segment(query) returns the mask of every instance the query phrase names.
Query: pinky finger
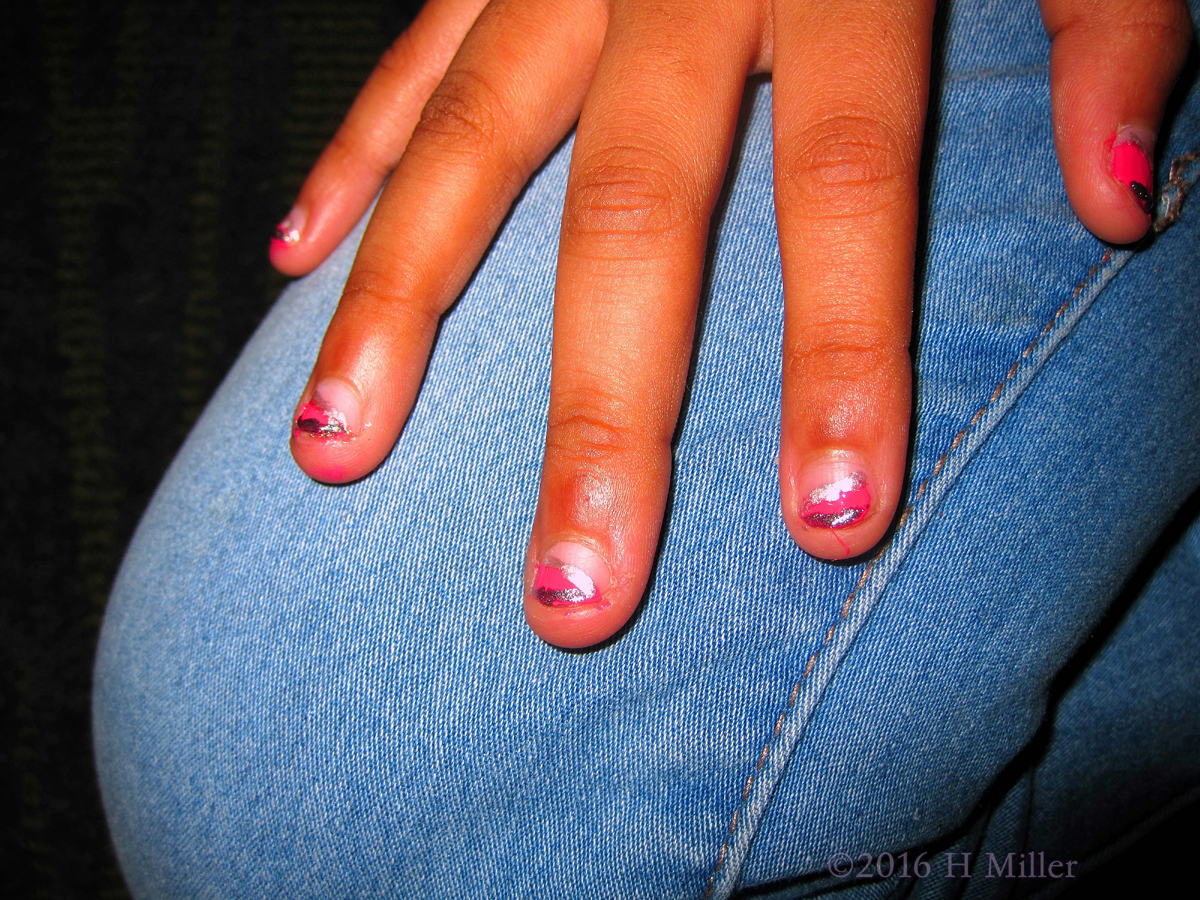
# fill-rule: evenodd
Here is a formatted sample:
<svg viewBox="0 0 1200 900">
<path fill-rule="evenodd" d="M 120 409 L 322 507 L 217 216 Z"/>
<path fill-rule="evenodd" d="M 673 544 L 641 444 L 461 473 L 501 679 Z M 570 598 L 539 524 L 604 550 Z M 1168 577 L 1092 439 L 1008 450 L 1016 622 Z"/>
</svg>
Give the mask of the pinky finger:
<svg viewBox="0 0 1200 900">
<path fill-rule="evenodd" d="M 364 86 L 339 129 L 310 172 L 291 211 L 277 227 L 270 248 L 271 263 L 284 274 L 296 276 L 310 272 L 326 258 L 361 218 L 404 152 L 424 106 L 442 78 L 465 36 L 488 0 L 429 0 L 413 23 L 386 52 Z"/>
</svg>

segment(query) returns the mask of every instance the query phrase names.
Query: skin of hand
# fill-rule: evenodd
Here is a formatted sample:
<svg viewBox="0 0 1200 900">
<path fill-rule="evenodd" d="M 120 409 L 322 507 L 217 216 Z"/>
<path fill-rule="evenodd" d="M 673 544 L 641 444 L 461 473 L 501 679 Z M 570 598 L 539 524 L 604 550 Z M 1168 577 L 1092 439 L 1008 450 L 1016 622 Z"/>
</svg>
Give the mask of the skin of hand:
<svg viewBox="0 0 1200 900">
<path fill-rule="evenodd" d="M 340 484 L 369 474 L 391 450 L 415 401 L 440 316 L 457 298 L 524 183 L 574 125 L 577 129 L 562 225 L 555 299 L 551 395 L 540 493 L 526 560 L 525 617 L 538 636 L 561 647 L 587 647 L 614 635 L 634 612 L 649 578 L 668 492 L 673 434 L 684 391 L 712 211 L 724 180 L 746 77 L 772 72 L 776 209 L 785 293 L 780 484 L 783 518 L 798 545 L 819 558 L 840 559 L 868 552 L 887 531 L 902 494 L 911 404 L 910 339 L 919 165 L 928 89 L 934 0 L 491 0 L 432 0 L 385 56 L 312 172 L 272 244 L 272 262 L 287 275 L 308 273 L 349 232 L 389 176 L 293 420 L 291 451 L 302 469 L 317 480 Z M 1153 146 L 1167 99 L 1188 54 L 1193 26 L 1183 0 L 1041 0 L 1043 22 L 1051 39 L 1051 83 L 1056 147 L 1069 199 L 1084 225 L 1105 241 L 1127 243 L 1143 237 L 1151 222 Z"/>
</svg>

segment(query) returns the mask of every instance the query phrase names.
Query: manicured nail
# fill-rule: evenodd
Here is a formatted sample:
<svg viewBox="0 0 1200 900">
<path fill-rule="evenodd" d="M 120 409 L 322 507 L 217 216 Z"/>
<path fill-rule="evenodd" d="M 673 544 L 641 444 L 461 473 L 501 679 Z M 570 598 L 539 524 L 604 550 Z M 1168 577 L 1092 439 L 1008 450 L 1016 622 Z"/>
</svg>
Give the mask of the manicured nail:
<svg viewBox="0 0 1200 900">
<path fill-rule="evenodd" d="M 870 509 L 871 495 L 865 474 L 841 462 L 830 462 L 812 469 L 802 483 L 800 517 L 804 523 L 810 527 L 837 529 L 854 524 L 862 519 Z"/>
<path fill-rule="evenodd" d="M 536 600 L 546 607 L 574 607 L 582 605 L 595 605 L 604 603 L 604 593 L 609 590 L 611 582 L 608 567 L 601 557 L 586 547 L 572 542 L 559 542 L 551 547 L 536 567 L 533 581 L 532 592 Z"/>
<path fill-rule="evenodd" d="M 1111 140 L 1111 165 L 1113 176 L 1128 188 L 1143 211 L 1147 214 L 1151 213 L 1153 201 L 1153 174 L 1151 156 L 1154 140 L 1153 135 L 1145 129 L 1135 126 L 1127 126 L 1118 130 Z"/>
<path fill-rule="evenodd" d="M 306 214 L 303 208 L 296 206 L 289 213 L 285 219 L 276 226 L 272 240 L 273 246 L 287 246 L 299 243 L 300 235 L 306 220 Z"/>
<path fill-rule="evenodd" d="M 295 420 L 295 432 L 318 438 L 353 437 L 361 428 L 360 405 L 356 393 L 350 386 L 338 379 L 326 378 L 317 383 L 309 399 L 300 407 Z"/>
</svg>

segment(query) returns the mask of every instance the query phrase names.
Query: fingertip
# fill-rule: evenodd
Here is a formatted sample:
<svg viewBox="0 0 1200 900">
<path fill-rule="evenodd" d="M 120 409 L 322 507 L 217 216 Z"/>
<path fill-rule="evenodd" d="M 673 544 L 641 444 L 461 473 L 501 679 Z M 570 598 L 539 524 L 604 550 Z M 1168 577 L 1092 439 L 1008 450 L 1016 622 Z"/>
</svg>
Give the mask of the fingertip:
<svg viewBox="0 0 1200 900">
<path fill-rule="evenodd" d="M 1135 243 L 1144 236 L 1151 227 L 1155 193 L 1153 166 L 1155 135 L 1151 128 L 1138 124 L 1118 124 L 1105 131 L 1094 128 L 1087 147 L 1061 153 L 1064 181 L 1073 209 L 1083 225 L 1100 239 L 1117 245 Z"/>
<path fill-rule="evenodd" d="M 526 568 L 524 607 L 527 624 L 543 641 L 563 649 L 582 649 L 600 643 L 616 634 L 626 623 L 636 608 L 638 599 L 615 584 L 608 561 L 581 537 L 568 540 L 557 540 L 541 554 L 531 551 Z"/>
<path fill-rule="evenodd" d="M 313 253 L 308 226 L 309 220 L 307 205 L 302 202 L 298 202 L 275 227 L 269 245 L 269 257 L 272 265 L 281 273 L 293 277 L 298 277 L 310 273 L 322 260 Z"/>
<path fill-rule="evenodd" d="M 313 479 L 328 484 L 341 484 L 354 481 L 366 475 L 378 465 L 373 449 L 375 435 L 370 420 L 364 418 L 361 393 L 355 385 L 339 377 L 327 376 L 306 388 L 292 416 L 290 446 L 291 453 L 298 466 Z"/>
<path fill-rule="evenodd" d="M 792 538 L 805 552 L 820 559 L 840 561 L 859 556 L 874 548 L 887 532 L 897 507 L 899 477 L 882 474 L 886 467 L 868 462 L 864 454 L 842 450 L 812 453 L 804 459 L 781 459 L 780 477 L 784 519 Z"/>
</svg>

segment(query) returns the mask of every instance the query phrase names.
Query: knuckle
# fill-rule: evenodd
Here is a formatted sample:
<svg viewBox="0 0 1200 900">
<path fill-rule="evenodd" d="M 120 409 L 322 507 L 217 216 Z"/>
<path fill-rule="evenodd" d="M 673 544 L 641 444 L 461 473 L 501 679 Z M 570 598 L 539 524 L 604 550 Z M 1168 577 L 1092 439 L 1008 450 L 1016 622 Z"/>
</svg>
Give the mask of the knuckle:
<svg viewBox="0 0 1200 900">
<path fill-rule="evenodd" d="M 381 181 L 393 171 L 399 160 L 399 153 L 387 143 L 386 137 L 373 130 L 365 132 L 347 133 L 345 129 L 340 129 L 331 140 L 325 152 L 329 159 L 335 162 L 339 171 L 348 167 L 363 168 L 373 177 Z"/>
<path fill-rule="evenodd" d="M 803 381 L 814 380 L 856 381 L 877 373 L 887 372 L 898 367 L 906 368 L 910 366 L 907 336 L 900 336 L 890 329 L 876 325 L 851 326 L 840 322 L 833 334 L 829 328 L 812 328 L 802 332 L 797 340 L 789 343 L 784 350 L 784 365 L 786 376 Z"/>
<path fill-rule="evenodd" d="M 348 278 L 339 303 L 339 308 L 351 309 L 385 317 L 392 323 L 404 322 L 418 329 L 434 327 L 440 314 L 438 309 L 415 300 L 416 273 L 410 273 L 403 270 L 390 271 L 385 275 L 367 268 L 355 268 Z"/>
<path fill-rule="evenodd" d="M 1107 16 L 1110 26 L 1132 28 L 1143 32 L 1148 40 L 1158 47 L 1168 47 L 1175 43 L 1189 44 L 1193 33 L 1193 23 L 1186 2 L 1182 0 L 1125 0 L 1102 7 L 1101 14 Z M 1083 24 L 1079 19 L 1070 24 Z"/>
<path fill-rule="evenodd" d="M 1150 33 L 1154 47 L 1185 47 L 1191 43 L 1194 32 L 1194 25 L 1188 8 L 1184 2 L 1167 2 L 1150 5 L 1145 18 L 1137 23 Z"/>
<path fill-rule="evenodd" d="M 912 156 L 893 129 L 873 118 L 856 116 L 835 116 L 807 126 L 789 143 L 781 164 L 782 179 L 787 189 L 800 195 L 796 198 L 814 208 L 817 215 L 823 210 L 832 216 L 874 213 L 889 206 L 898 199 L 914 166 Z"/>
<path fill-rule="evenodd" d="M 576 394 L 564 398 L 553 407 L 548 418 L 546 453 L 562 459 L 571 459 L 590 467 L 601 467 L 616 460 L 644 450 L 643 430 L 637 426 L 636 409 L 611 394 L 594 392 L 588 395 Z"/>
<path fill-rule="evenodd" d="M 425 105 L 414 135 L 414 141 L 432 144 L 435 152 L 460 154 L 486 161 L 495 156 L 505 135 L 504 122 L 506 118 L 503 100 L 495 89 L 483 78 L 466 69 L 457 68 L 448 72 Z"/>
<path fill-rule="evenodd" d="M 660 150 L 634 146 L 610 146 L 584 160 L 572 182 L 564 216 L 564 230 L 576 233 L 605 235 L 619 238 L 671 234 L 696 223 L 695 191 L 678 167 Z"/>
<path fill-rule="evenodd" d="M 410 75 L 418 61 L 418 50 L 413 44 L 409 32 L 405 31 L 385 50 L 376 66 L 376 73 L 382 76 L 390 83 L 404 80 Z"/>
</svg>

